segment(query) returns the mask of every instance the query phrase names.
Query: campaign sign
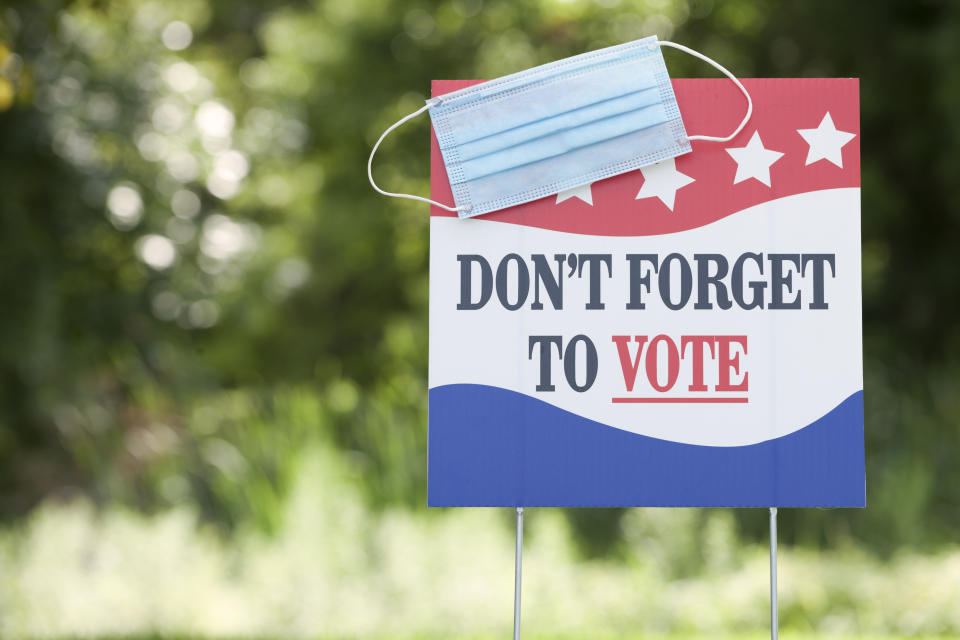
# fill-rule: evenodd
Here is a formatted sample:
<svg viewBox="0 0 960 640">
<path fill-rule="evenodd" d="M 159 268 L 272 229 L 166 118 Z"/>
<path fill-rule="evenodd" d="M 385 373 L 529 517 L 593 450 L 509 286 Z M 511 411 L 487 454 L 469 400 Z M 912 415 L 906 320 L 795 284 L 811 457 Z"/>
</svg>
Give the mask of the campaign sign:
<svg viewBox="0 0 960 640">
<path fill-rule="evenodd" d="M 430 218 L 429 504 L 435 506 L 758 506 L 859 507 L 865 505 L 862 378 L 859 126 L 858 83 L 855 79 L 744 79 L 754 101 L 754 115 L 744 130 L 730 143 L 693 141 L 692 153 L 515 207 L 464 221 L 434 206 Z M 673 85 L 688 134 L 722 135 L 735 127 L 744 113 L 744 97 L 725 79 L 674 80 Z M 431 161 L 432 199 L 451 203 L 453 199 L 435 136 Z M 432 93 L 439 95 L 474 84 L 466 81 L 435 81 Z"/>
</svg>

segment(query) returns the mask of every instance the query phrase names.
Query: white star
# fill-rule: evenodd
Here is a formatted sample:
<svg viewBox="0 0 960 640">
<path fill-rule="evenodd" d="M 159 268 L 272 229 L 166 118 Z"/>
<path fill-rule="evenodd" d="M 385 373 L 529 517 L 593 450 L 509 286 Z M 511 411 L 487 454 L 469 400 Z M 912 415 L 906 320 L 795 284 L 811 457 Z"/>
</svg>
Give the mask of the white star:
<svg viewBox="0 0 960 640">
<path fill-rule="evenodd" d="M 587 183 L 587 184 L 569 189 L 564 190 L 557 193 L 556 204 L 558 204 L 570 198 L 578 198 L 584 202 L 592 206 L 593 205 L 592 198 L 591 183 Z"/>
<path fill-rule="evenodd" d="M 805 165 L 809 165 L 820 160 L 825 159 L 842 169 L 842 148 L 856 136 L 856 134 L 837 130 L 828 110 L 817 129 L 801 129 L 797 131 L 809 145 L 809 149 Z"/>
<path fill-rule="evenodd" d="M 726 148 L 727 153 L 737 162 L 737 169 L 733 184 L 737 184 L 751 178 L 756 179 L 767 186 L 771 186 L 770 177 L 770 167 L 785 154 L 774 150 L 764 148 L 758 131 L 755 131 L 747 145 L 739 148 Z"/>
<path fill-rule="evenodd" d="M 658 197 L 672 212 L 674 207 L 676 191 L 681 188 L 695 181 L 695 179 L 676 170 L 674 157 L 639 169 L 644 177 L 644 182 L 635 199 Z"/>
</svg>

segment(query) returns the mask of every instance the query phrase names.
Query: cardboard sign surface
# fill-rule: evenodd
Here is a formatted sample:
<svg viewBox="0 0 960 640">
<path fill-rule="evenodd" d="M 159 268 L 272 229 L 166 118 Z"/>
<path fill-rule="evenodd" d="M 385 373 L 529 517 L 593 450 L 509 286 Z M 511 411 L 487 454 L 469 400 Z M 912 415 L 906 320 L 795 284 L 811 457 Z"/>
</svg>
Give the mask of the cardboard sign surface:
<svg viewBox="0 0 960 640">
<path fill-rule="evenodd" d="M 429 505 L 434 506 L 791 506 L 852 507 L 865 505 L 861 315 L 859 109 L 856 79 L 744 79 L 754 101 L 754 117 L 731 143 L 693 142 L 693 153 L 522 205 L 464 221 L 436 207 L 431 207 L 429 424 Z M 739 123 L 744 107 L 742 95 L 723 78 L 672 81 L 688 134 L 724 135 Z M 441 203 L 453 200 L 435 136 L 431 156 L 431 197 Z M 434 81 L 434 96 L 475 84 L 468 81 Z"/>
</svg>

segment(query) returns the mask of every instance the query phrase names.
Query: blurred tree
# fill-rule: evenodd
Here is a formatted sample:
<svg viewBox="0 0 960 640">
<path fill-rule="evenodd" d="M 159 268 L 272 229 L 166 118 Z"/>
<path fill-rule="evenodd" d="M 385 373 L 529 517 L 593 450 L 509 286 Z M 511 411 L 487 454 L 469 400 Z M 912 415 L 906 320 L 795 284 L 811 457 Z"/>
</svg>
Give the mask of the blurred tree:
<svg viewBox="0 0 960 640">
<path fill-rule="evenodd" d="M 373 500 L 422 505 L 425 486 L 427 220 L 424 206 L 379 198 L 368 188 L 363 168 L 370 145 L 386 126 L 421 103 L 433 78 L 493 77 L 587 50 L 656 33 L 697 47 L 745 76 L 853 75 L 862 77 L 864 289 L 869 507 L 864 513 L 803 511 L 784 513 L 784 534 L 817 545 L 857 537 L 881 549 L 946 540 L 957 526 L 960 482 L 953 459 L 960 450 L 956 239 L 960 217 L 958 96 L 960 89 L 960 7 L 951 2 L 888 0 L 867 4 L 741 0 L 536 0 L 379 0 L 288 2 L 261 0 L 62 2 L 6 2 L 0 12 L 0 278 L 4 303 L 0 331 L 0 510 L 18 514 L 44 496 L 74 488 L 148 507 L 192 499 L 212 518 L 229 525 L 251 517 L 270 528 L 304 442 L 328 434 L 358 467 Z M 427 192 L 427 119 L 398 130 L 376 171 L 385 185 L 410 192 Z M 600 553 L 618 539 L 620 512 L 570 514 L 588 553 Z M 673 76 L 702 76 L 709 70 L 691 58 L 669 55 Z M 748 535 L 763 535 L 765 519 L 745 512 L 739 524 Z"/>
</svg>

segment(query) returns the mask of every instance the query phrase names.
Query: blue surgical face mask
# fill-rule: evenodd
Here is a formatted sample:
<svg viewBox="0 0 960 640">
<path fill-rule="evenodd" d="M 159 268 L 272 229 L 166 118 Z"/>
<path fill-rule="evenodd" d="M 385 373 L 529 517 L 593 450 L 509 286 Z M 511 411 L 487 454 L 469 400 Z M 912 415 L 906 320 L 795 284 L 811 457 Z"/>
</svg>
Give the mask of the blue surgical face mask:
<svg viewBox="0 0 960 640">
<path fill-rule="evenodd" d="M 732 139 L 745 125 L 753 111 L 749 94 L 731 73 L 713 61 L 685 47 L 651 37 L 568 58 L 429 99 L 424 107 L 391 126 L 374 146 L 368 164 L 369 181 L 381 194 L 425 201 L 457 213 L 462 219 L 517 205 L 690 152 L 690 140 L 726 141 Z M 372 158 L 387 133 L 425 110 L 429 110 L 455 201 L 453 207 L 421 197 L 382 191 L 372 180 Z M 748 112 L 742 123 L 729 137 L 687 136 L 660 47 L 673 46 L 708 62 L 733 80 L 747 98 Z"/>
</svg>

